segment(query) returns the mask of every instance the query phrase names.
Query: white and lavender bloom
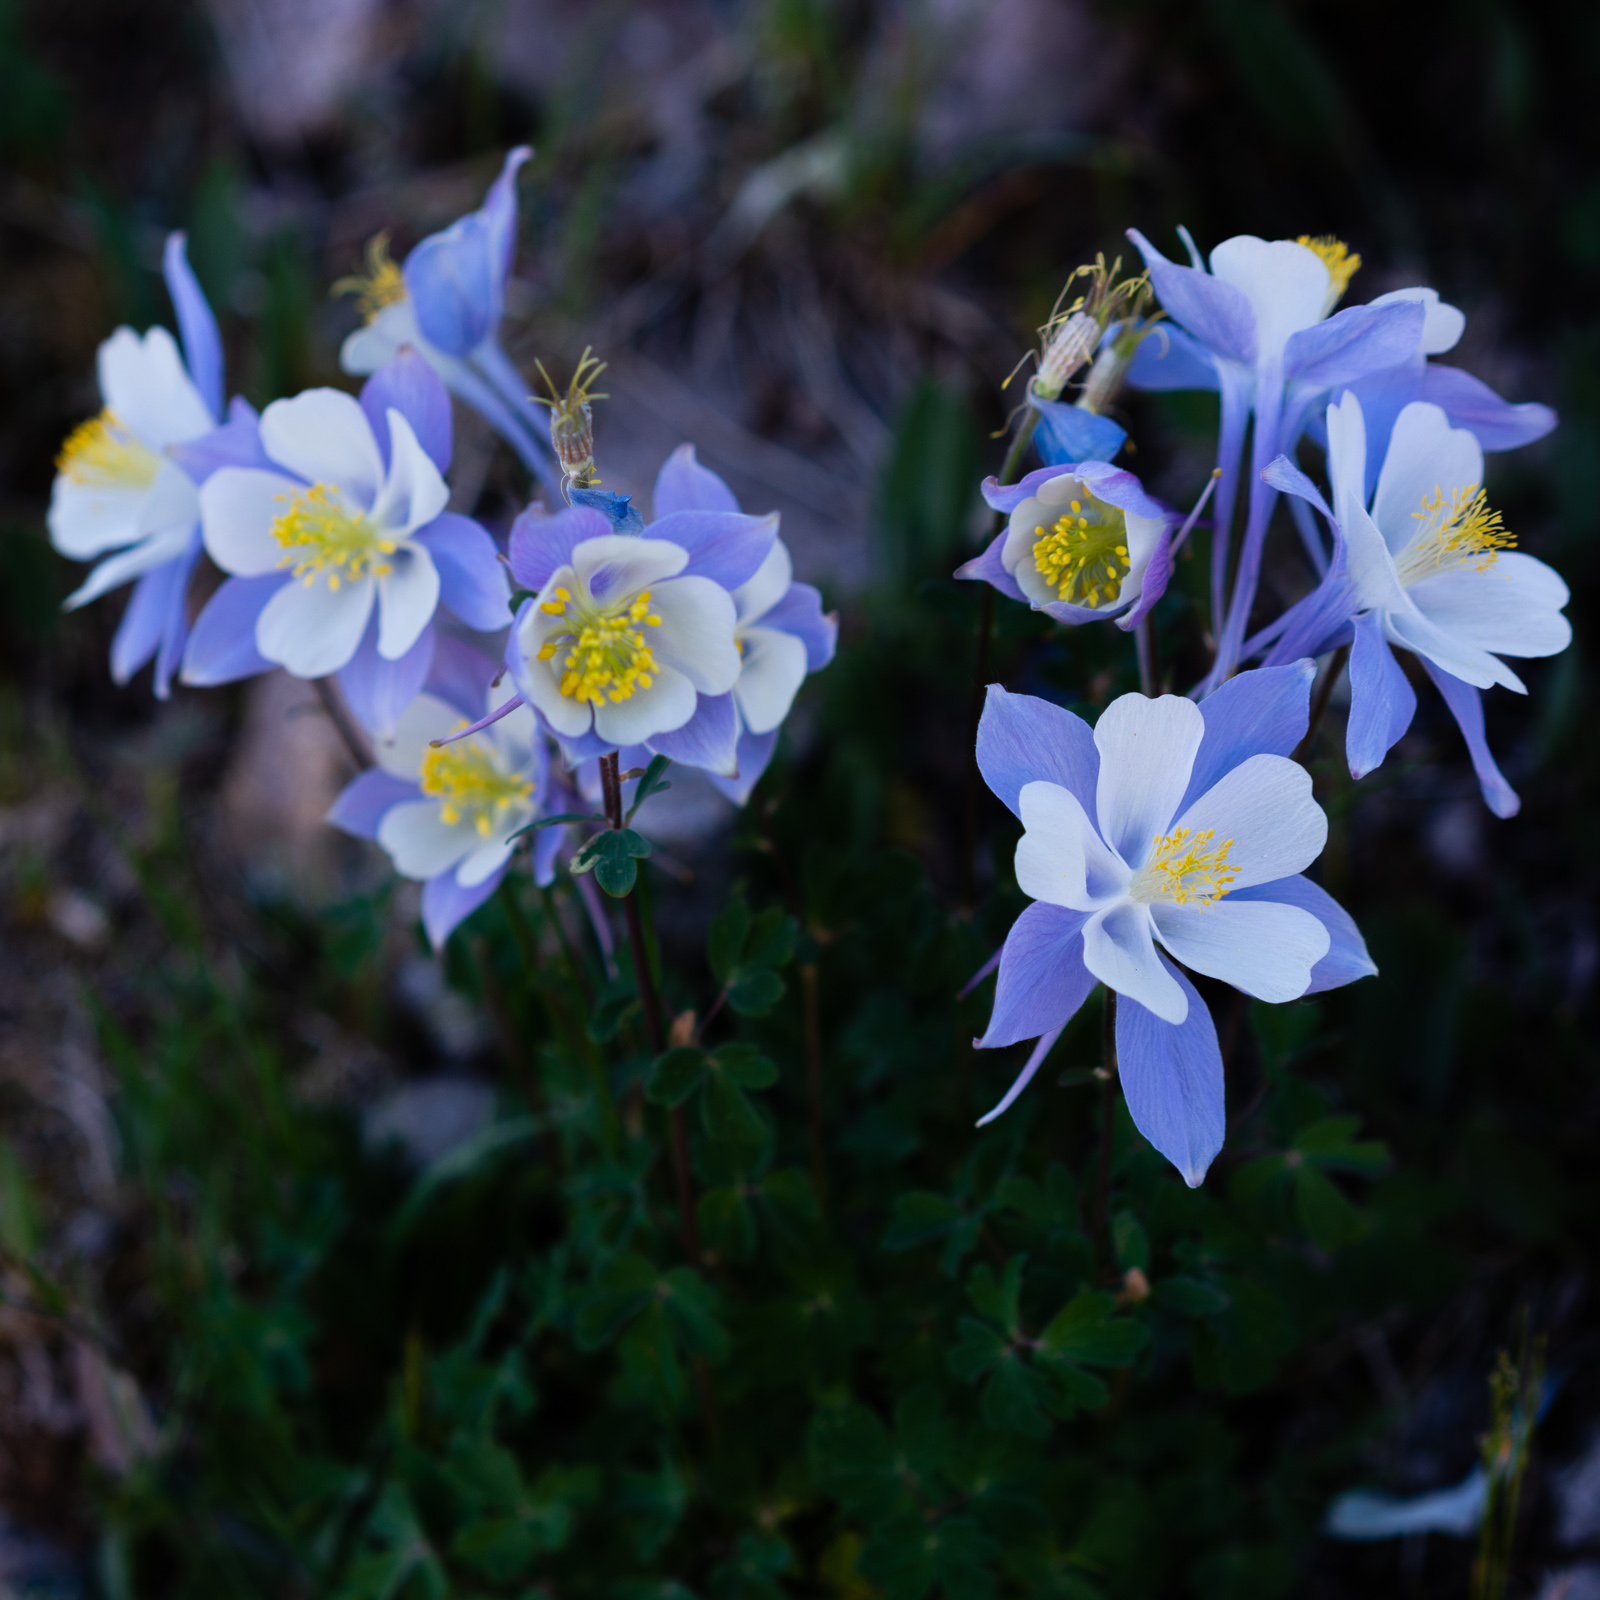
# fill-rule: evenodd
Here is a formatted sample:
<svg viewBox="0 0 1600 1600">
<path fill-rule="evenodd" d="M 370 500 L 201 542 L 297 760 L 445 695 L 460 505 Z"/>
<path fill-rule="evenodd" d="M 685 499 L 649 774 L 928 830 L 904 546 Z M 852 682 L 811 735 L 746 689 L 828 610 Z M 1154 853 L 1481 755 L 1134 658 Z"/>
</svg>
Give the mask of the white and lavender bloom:
<svg viewBox="0 0 1600 1600">
<path fill-rule="evenodd" d="M 982 487 L 989 506 L 1008 516 L 1008 524 L 982 554 L 956 570 L 956 578 L 987 581 L 1002 593 L 1069 625 L 1114 618 L 1121 629 L 1130 630 L 1164 594 L 1172 572 L 1171 535 L 1178 519 L 1163 505 L 1149 496 L 1133 474 L 1099 460 L 1036 469 L 1014 485 L 1001 487 L 992 476 Z"/>
<path fill-rule="evenodd" d="M 1301 875 L 1322 850 L 1328 828 L 1307 772 L 1287 756 L 1307 731 L 1311 661 L 1240 674 L 1198 705 L 1184 698 L 1125 695 L 1109 705 L 1093 729 L 1060 706 L 992 686 L 978 734 L 977 759 L 987 784 L 1024 824 L 1015 859 L 1018 884 L 1032 900 L 1002 946 L 993 1012 L 979 1048 L 1039 1040 L 1019 1078 L 985 1123 L 1008 1108 L 1031 1080 L 1061 1031 L 1099 982 L 1118 994 L 1116 1041 L 1122 1087 L 1136 1127 L 1194 1186 L 1201 1180 L 1225 1138 L 1223 1066 L 1212 1017 L 1177 963 L 1266 1001 L 1283 1003 L 1375 972 L 1355 923 L 1323 890 Z"/>
<path fill-rule="evenodd" d="M 533 594 L 520 608 L 508 642 L 507 662 L 522 698 L 542 715 L 572 762 L 635 745 L 731 778 L 737 771 L 738 718 L 732 695 L 744 667 L 736 635 L 740 615 L 733 595 L 757 577 L 776 542 L 778 519 L 724 510 L 682 509 L 661 514 L 639 535 L 617 534 L 606 516 L 589 506 L 572 506 L 550 517 L 525 512 L 511 531 L 510 564 L 514 579 Z"/>
<path fill-rule="evenodd" d="M 307 680 L 337 673 L 352 708 L 370 731 L 385 733 L 427 677 L 435 645 L 433 617 L 440 603 L 471 629 L 490 630 L 509 622 L 509 585 L 492 540 L 475 521 L 445 510 L 449 495 L 444 479 L 452 449 L 449 397 L 435 374 L 415 354 L 403 353 L 369 380 L 360 399 L 332 389 L 316 389 L 266 407 L 259 424 L 261 465 L 215 471 L 199 493 L 205 545 L 213 560 L 230 575 L 195 624 L 183 665 L 186 682 L 215 685 L 279 665 Z"/>
<path fill-rule="evenodd" d="M 1214 387 L 1220 390 L 1219 470 L 1211 573 L 1212 607 L 1220 637 L 1211 683 L 1221 682 L 1236 666 L 1259 579 L 1263 546 L 1277 493 L 1260 475 L 1302 430 L 1312 407 L 1330 391 L 1410 360 L 1422 337 L 1425 317 L 1423 305 L 1404 299 L 1348 308 L 1330 316 L 1360 260 L 1332 239 L 1275 240 L 1238 235 L 1213 249 L 1207 271 L 1190 245 L 1194 266 L 1183 267 L 1167 259 L 1135 229 L 1128 236 L 1141 251 L 1161 306 L 1183 332 L 1154 333 L 1140 345 L 1130 380 L 1145 387 Z M 1247 423 L 1253 416 L 1252 467 L 1246 527 L 1230 599 L 1227 590 L 1231 527 Z"/>
<path fill-rule="evenodd" d="M 483 416 L 548 490 L 559 492 L 561 475 L 554 468 L 542 420 L 529 398 L 526 383 L 500 347 L 497 334 L 504 311 L 505 287 L 515 253 L 517 222 L 516 178 L 532 151 L 521 145 L 509 153 L 481 208 L 419 243 L 399 266 L 388 257 L 386 235 L 369 245 L 367 272 L 338 285 L 356 292 L 367 322 L 346 338 L 340 357 L 345 372 L 364 377 L 384 367 L 404 348 L 416 349 L 454 393 Z"/>
<path fill-rule="evenodd" d="M 183 353 L 164 327 L 154 327 L 142 336 L 121 327 L 100 348 L 96 362 L 103 409 L 71 433 L 58 458 L 48 522 L 53 545 L 70 558 L 98 563 L 65 604 L 74 609 L 132 580 L 136 585 L 112 644 L 112 675 L 123 684 L 154 657 L 154 693 L 166 699 L 187 637 L 187 595 L 190 578 L 201 550 L 198 488 L 240 428 L 221 424 L 223 409 L 222 350 L 216 321 L 187 262 L 183 234 L 173 233 L 164 247 L 164 274 L 177 316 Z M 234 423 L 247 428 L 252 413 L 244 402 L 236 400 Z"/>
<path fill-rule="evenodd" d="M 737 804 L 744 805 L 772 759 L 781 726 L 806 675 L 824 669 L 832 660 L 837 646 L 838 616 L 823 613 L 821 595 L 815 587 L 794 581 L 792 559 L 781 538 L 776 537 L 756 573 L 732 591 L 736 612 L 734 636 L 740 657 L 740 673 L 728 697 L 736 731 L 735 774 L 711 770 L 711 783 Z M 693 445 L 683 444 L 663 464 L 654 487 L 653 506 L 657 519 L 679 512 L 740 513 L 738 501 L 721 477 L 698 463 Z"/>
<path fill-rule="evenodd" d="M 1349 644 L 1351 704 L 1347 728 L 1347 759 L 1356 778 L 1376 769 L 1409 726 L 1416 711 L 1416 695 L 1391 650 L 1394 645 L 1417 654 L 1463 730 L 1486 803 L 1501 817 L 1514 815 L 1521 804 L 1486 748 L 1480 691 L 1497 683 L 1522 694 L 1525 685 L 1499 657 L 1543 657 L 1561 652 L 1571 640 L 1571 626 L 1562 614 L 1570 591 L 1551 567 L 1513 548 L 1514 538 L 1484 497 L 1482 447 L 1470 429 L 1452 427 L 1444 410 L 1428 402 L 1411 402 L 1396 418 L 1369 508 L 1366 488 L 1368 451 L 1362 404 L 1349 392 L 1327 412 L 1328 464 L 1334 504 L 1331 514 L 1315 487 L 1284 459 L 1269 469 L 1278 486 L 1309 501 L 1335 524 L 1336 557 L 1322 584 L 1281 618 L 1282 635 L 1267 659 L 1276 662 Z"/>
<path fill-rule="evenodd" d="M 438 746 L 433 744 L 498 708 L 513 694 L 509 686 L 490 687 L 498 669 L 478 652 L 449 638 L 441 640 L 428 681 L 399 717 L 391 736 L 374 743 L 378 764 L 345 787 L 327 820 L 347 833 L 379 843 L 401 876 L 423 883 L 423 924 L 435 950 L 442 947 L 455 927 L 495 891 L 511 863 L 519 833 L 546 811 L 550 780 L 548 747 L 532 712 L 518 705 L 483 730 Z M 558 826 L 531 833 L 531 866 L 536 883 L 552 883 L 565 831 Z"/>
</svg>

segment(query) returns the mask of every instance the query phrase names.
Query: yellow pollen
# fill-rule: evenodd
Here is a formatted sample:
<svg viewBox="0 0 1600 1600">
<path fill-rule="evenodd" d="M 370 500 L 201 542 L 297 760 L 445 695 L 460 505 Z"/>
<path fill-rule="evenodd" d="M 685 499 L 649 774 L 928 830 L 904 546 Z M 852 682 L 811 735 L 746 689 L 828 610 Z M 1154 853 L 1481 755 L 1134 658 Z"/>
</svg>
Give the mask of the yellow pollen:
<svg viewBox="0 0 1600 1600">
<path fill-rule="evenodd" d="M 644 590 L 627 605 L 601 610 L 575 600 L 565 588 L 557 587 L 539 609 L 544 613 L 565 618 L 568 628 L 549 637 L 537 653 L 540 661 L 556 661 L 561 694 L 598 707 L 607 698 L 616 703 L 630 698 L 637 690 L 650 688 L 658 668 L 642 630 L 661 625 L 662 617 L 650 611 L 651 593 Z"/>
<path fill-rule="evenodd" d="M 1041 524 L 1032 550 L 1037 571 L 1062 600 L 1094 608 L 1101 604 L 1114 602 L 1130 569 L 1125 516 L 1121 509 L 1102 501 L 1084 489 L 1082 500 L 1076 499 L 1047 531 Z"/>
<path fill-rule="evenodd" d="M 143 490 L 153 482 L 162 464 L 161 457 L 133 435 L 108 407 L 95 417 L 78 425 L 66 439 L 56 461 L 57 471 L 80 485 L 105 488 Z"/>
<path fill-rule="evenodd" d="M 1448 501 L 1440 487 L 1424 499 L 1421 511 L 1412 514 L 1423 525 L 1397 557 L 1396 566 L 1401 582 L 1408 586 L 1440 572 L 1468 565 L 1483 573 L 1493 567 L 1500 551 L 1515 548 L 1515 536 L 1503 526 L 1500 514 L 1489 507 L 1482 488 L 1475 484 L 1456 491 Z"/>
<path fill-rule="evenodd" d="M 1233 839 L 1212 846 L 1214 830 L 1208 828 L 1192 835 L 1188 829 L 1180 827 L 1154 840 L 1152 853 L 1130 887 L 1133 898 L 1142 902 L 1161 901 L 1182 905 L 1196 904 L 1201 910 L 1226 894 L 1240 871 L 1227 862 Z"/>
<path fill-rule="evenodd" d="M 400 268 L 389 255 L 389 233 L 384 230 L 369 240 L 365 250 L 366 270 L 339 279 L 332 286 L 331 293 L 336 296 L 347 294 L 354 295 L 364 319 L 370 324 L 386 306 L 407 299 L 407 291 Z"/>
<path fill-rule="evenodd" d="M 531 780 L 503 771 L 488 746 L 473 738 L 448 745 L 430 748 L 424 758 L 419 781 L 423 794 L 440 798 L 440 819 L 450 825 L 469 819 L 479 835 L 487 839 L 506 818 L 506 813 L 530 805 L 534 787 Z"/>
<path fill-rule="evenodd" d="M 1322 260 L 1328 271 L 1330 279 L 1330 290 L 1327 305 L 1329 310 L 1344 295 L 1351 279 L 1363 263 L 1359 254 L 1350 252 L 1344 242 L 1332 236 L 1313 236 L 1303 235 L 1297 238 L 1296 242 L 1314 253 Z"/>
<path fill-rule="evenodd" d="M 325 571 L 330 590 L 337 592 L 343 582 L 385 577 L 394 570 L 387 558 L 395 554 L 396 542 L 379 531 L 365 514 L 349 509 L 331 486 L 318 483 L 292 497 L 278 497 L 289 501 L 288 509 L 273 522 L 271 532 L 285 552 L 279 563 L 310 586 Z"/>
</svg>

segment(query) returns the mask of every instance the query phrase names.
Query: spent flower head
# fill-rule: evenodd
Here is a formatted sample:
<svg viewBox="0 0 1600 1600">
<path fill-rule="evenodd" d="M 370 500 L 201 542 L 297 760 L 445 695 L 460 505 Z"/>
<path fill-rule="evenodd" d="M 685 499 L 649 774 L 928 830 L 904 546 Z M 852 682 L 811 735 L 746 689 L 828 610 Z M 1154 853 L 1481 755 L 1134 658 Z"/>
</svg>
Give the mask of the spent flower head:
<svg viewBox="0 0 1600 1600">
<path fill-rule="evenodd" d="M 592 402 L 609 397 L 593 387 L 607 367 L 593 356 L 591 348 L 586 346 L 564 394 L 558 389 L 541 361 L 537 368 L 548 390 L 548 396 L 532 396 L 534 402 L 549 408 L 551 443 L 567 484 L 584 489 L 598 482 L 593 455 L 593 427 Z"/>
</svg>

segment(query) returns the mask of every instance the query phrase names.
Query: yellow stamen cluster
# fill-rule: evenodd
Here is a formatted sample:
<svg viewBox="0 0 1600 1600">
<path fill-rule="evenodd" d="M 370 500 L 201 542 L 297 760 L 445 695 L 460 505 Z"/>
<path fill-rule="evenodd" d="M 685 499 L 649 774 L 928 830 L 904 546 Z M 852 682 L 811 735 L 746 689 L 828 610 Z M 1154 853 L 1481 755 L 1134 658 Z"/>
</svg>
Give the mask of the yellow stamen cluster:
<svg viewBox="0 0 1600 1600">
<path fill-rule="evenodd" d="M 1037 571 L 1062 600 L 1094 608 L 1115 601 L 1130 568 L 1125 513 L 1083 490 L 1082 497 L 1071 500 L 1069 509 L 1045 532 L 1042 527 L 1032 549 Z"/>
<path fill-rule="evenodd" d="M 335 296 L 347 294 L 354 295 L 364 319 L 370 324 L 386 306 L 407 299 L 407 291 L 401 270 L 389 254 L 389 233 L 384 230 L 369 240 L 365 250 L 365 271 L 342 277 L 333 284 L 331 292 Z"/>
<path fill-rule="evenodd" d="M 1323 262 L 1329 272 L 1330 286 L 1327 308 L 1331 309 L 1345 293 L 1352 278 L 1362 265 L 1361 255 L 1350 251 L 1344 242 L 1332 236 L 1314 236 L 1302 235 L 1295 242 L 1316 254 Z"/>
<path fill-rule="evenodd" d="M 627 605 L 611 609 L 594 609 L 576 601 L 566 588 L 558 586 L 540 608 L 546 614 L 567 619 L 570 628 L 549 638 L 537 653 L 540 661 L 558 660 L 561 694 L 598 707 L 607 698 L 616 703 L 630 698 L 637 690 L 650 688 L 657 668 L 643 628 L 661 626 L 662 618 L 650 611 L 651 593 L 645 590 Z"/>
<path fill-rule="evenodd" d="M 286 552 L 279 563 L 310 586 L 325 571 L 331 591 L 337 592 L 342 582 L 385 577 L 394 569 L 388 558 L 396 552 L 396 541 L 383 535 L 365 514 L 349 509 L 331 486 L 318 483 L 291 498 L 288 509 L 274 521 L 270 532 Z"/>
<path fill-rule="evenodd" d="M 450 825 L 469 819 L 478 834 L 487 839 L 506 819 L 506 813 L 530 804 L 534 787 L 532 780 L 503 771 L 488 747 L 473 738 L 452 744 L 430 748 L 424 758 L 419 783 L 424 794 L 441 798 L 440 819 Z"/>
<path fill-rule="evenodd" d="M 1456 491 L 1449 501 L 1437 486 L 1431 496 L 1425 496 L 1421 510 L 1411 515 L 1423 524 L 1396 560 L 1397 571 L 1402 583 L 1409 585 L 1448 569 L 1469 565 L 1484 573 L 1494 565 L 1499 551 L 1515 548 L 1515 535 L 1503 527 L 1500 513 L 1489 507 L 1482 488 L 1475 484 Z"/>
<path fill-rule="evenodd" d="M 161 466 L 161 457 L 133 435 L 109 408 L 75 427 L 64 443 L 56 461 L 57 471 L 80 485 L 104 488 L 145 489 L 153 482 Z"/>
<path fill-rule="evenodd" d="M 1202 909 L 1227 894 L 1240 869 L 1229 864 L 1228 857 L 1233 842 L 1231 838 L 1213 847 L 1214 829 L 1205 829 L 1191 836 L 1189 829 L 1180 827 L 1154 840 L 1152 853 L 1132 886 L 1133 898 L 1143 901 L 1163 901 L 1180 905 L 1196 904 Z"/>
</svg>

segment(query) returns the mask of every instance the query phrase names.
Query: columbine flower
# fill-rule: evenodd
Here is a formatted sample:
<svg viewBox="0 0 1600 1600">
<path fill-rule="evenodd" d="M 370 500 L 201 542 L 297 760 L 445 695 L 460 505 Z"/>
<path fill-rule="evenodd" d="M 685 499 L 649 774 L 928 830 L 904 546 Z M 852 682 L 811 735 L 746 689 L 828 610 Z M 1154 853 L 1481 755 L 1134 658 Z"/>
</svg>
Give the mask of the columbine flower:
<svg viewBox="0 0 1600 1600">
<path fill-rule="evenodd" d="M 353 292 L 367 320 L 345 342 L 340 357 L 345 372 L 362 376 L 378 371 L 407 346 L 418 351 L 452 391 L 479 412 L 516 452 L 530 471 L 554 491 L 560 489 L 538 417 L 529 401 L 525 382 L 499 346 L 497 335 L 504 308 L 505 285 L 515 253 L 517 214 L 515 183 L 519 169 L 533 154 L 527 146 L 511 150 L 481 209 L 417 244 L 400 267 L 389 258 L 385 234 L 368 245 L 367 271 L 336 283 L 335 292 Z"/>
<path fill-rule="evenodd" d="M 549 775 L 548 750 L 532 713 L 519 706 L 484 730 L 435 748 L 431 742 L 454 733 L 511 697 L 511 687 L 490 688 L 496 667 L 468 646 L 441 639 L 434 674 L 398 719 L 392 738 L 376 742 L 377 765 L 347 786 L 329 813 L 329 821 L 349 834 L 375 840 L 388 853 L 400 875 L 424 883 L 422 911 L 425 928 L 435 950 L 443 946 L 452 930 L 495 891 L 510 863 L 517 834 L 545 810 Z M 563 829 L 539 828 L 531 837 L 533 874 L 540 885 L 552 882 Z"/>
<path fill-rule="evenodd" d="M 131 580 L 138 580 L 112 645 L 112 676 L 121 684 L 156 656 L 155 694 L 164 699 L 181 656 L 187 631 L 186 589 L 200 550 L 198 485 L 207 474 L 204 456 L 186 457 L 182 448 L 219 432 L 223 398 L 221 346 L 215 320 L 186 261 L 183 234 L 174 233 L 166 241 L 163 272 L 177 313 L 184 355 L 165 328 L 153 327 L 142 337 L 123 326 L 99 348 L 97 364 L 103 410 L 71 433 L 59 456 L 48 521 L 53 545 L 77 561 L 103 558 L 65 604 L 78 607 Z"/>
<path fill-rule="evenodd" d="M 542 714 L 572 761 L 638 744 L 676 760 L 730 776 L 737 771 L 738 724 L 731 697 L 743 667 L 735 633 L 739 614 L 732 593 L 755 578 L 776 542 L 778 518 L 740 515 L 736 510 L 680 509 L 658 517 L 639 535 L 617 534 L 604 514 L 581 504 L 549 517 L 525 513 L 513 528 L 509 561 L 515 581 L 535 594 L 518 612 L 506 658 L 523 698 Z"/>
<path fill-rule="evenodd" d="M 337 672 L 358 716 L 378 731 L 387 728 L 428 674 L 434 643 L 431 619 L 440 601 L 470 627 L 491 630 L 509 620 L 508 583 L 488 534 L 468 518 L 445 512 L 449 492 L 442 476 L 451 456 L 450 401 L 438 379 L 417 356 L 406 353 L 369 380 L 360 399 L 327 388 L 270 404 L 260 420 L 261 467 L 225 467 L 207 480 L 200 495 L 206 549 L 231 575 L 197 622 L 185 660 L 185 680 L 212 685 L 281 664 L 294 675 L 312 679 Z"/>
<path fill-rule="evenodd" d="M 1034 902 L 1015 923 L 1001 952 L 995 1002 L 983 1049 L 1040 1039 L 1023 1073 L 986 1122 L 1013 1103 L 1098 980 L 1117 993 L 1117 1061 L 1130 1114 L 1141 1133 L 1196 1186 L 1224 1140 L 1223 1062 L 1208 1009 L 1171 958 L 1262 1000 L 1282 1003 L 1374 972 L 1355 924 L 1327 894 L 1300 874 L 1324 847 L 1327 825 L 1305 770 L 1286 756 L 1306 733 L 1312 663 L 1302 663 L 1241 674 L 1204 701 L 1127 694 L 1109 705 L 1093 729 L 1062 707 L 992 686 L 978 735 L 978 762 L 988 785 L 1025 825 L 1015 856 L 1018 884 Z"/>
<path fill-rule="evenodd" d="M 1283 636 L 1268 658 L 1274 662 L 1351 643 L 1347 754 L 1354 777 L 1374 770 L 1409 726 L 1417 707 L 1414 691 L 1390 650 L 1393 644 L 1415 652 L 1444 697 L 1466 738 L 1487 804 L 1500 816 L 1514 815 L 1520 803 L 1486 748 L 1479 691 L 1497 682 L 1521 694 L 1525 686 L 1498 656 L 1541 657 L 1559 653 L 1571 640 L 1571 626 L 1561 613 L 1570 591 L 1553 569 L 1520 551 L 1482 493 L 1483 451 L 1472 432 L 1452 427 L 1442 408 L 1425 402 L 1407 404 L 1395 422 L 1369 511 L 1365 496 L 1367 445 L 1362 405 L 1352 392 L 1327 411 L 1328 462 L 1335 506 L 1331 514 L 1311 483 L 1283 460 L 1271 469 L 1280 486 L 1309 500 L 1336 524 L 1336 558 L 1321 586 L 1282 618 Z"/>
<path fill-rule="evenodd" d="M 1100 461 L 1039 468 L 1014 485 L 1000 487 L 992 477 L 983 484 L 984 499 L 996 510 L 1009 515 L 1008 525 L 981 555 L 957 569 L 956 578 L 985 580 L 1007 596 L 1022 601 L 1064 623 L 1078 623 L 1115 617 L 1120 628 L 1130 629 L 1163 595 L 1171 574 L 1170 533 L 1175 520 L 1166 508 L 1146 494 L 1135 475 Z"/>
</svg>

